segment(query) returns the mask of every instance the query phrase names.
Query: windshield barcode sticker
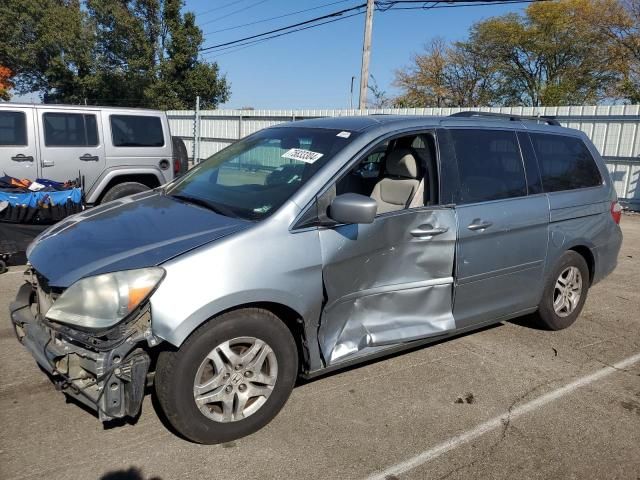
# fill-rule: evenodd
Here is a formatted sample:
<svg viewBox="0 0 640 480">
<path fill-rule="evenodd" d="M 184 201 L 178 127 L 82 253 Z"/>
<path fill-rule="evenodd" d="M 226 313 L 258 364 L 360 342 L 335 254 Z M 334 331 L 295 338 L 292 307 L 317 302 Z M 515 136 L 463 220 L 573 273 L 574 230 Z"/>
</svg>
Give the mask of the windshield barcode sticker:
<svg viewBox="0 0 640 480">
<path fill-rule="evenodd" d="M 313 163 L 319 159 L 323 156 L 323 154 L 303 149 L 296 148 L 292 148 L 283 154 L 281 158 L 286 158 L 294 160 L 302 161 L 306 163 Z"/>
</svg>

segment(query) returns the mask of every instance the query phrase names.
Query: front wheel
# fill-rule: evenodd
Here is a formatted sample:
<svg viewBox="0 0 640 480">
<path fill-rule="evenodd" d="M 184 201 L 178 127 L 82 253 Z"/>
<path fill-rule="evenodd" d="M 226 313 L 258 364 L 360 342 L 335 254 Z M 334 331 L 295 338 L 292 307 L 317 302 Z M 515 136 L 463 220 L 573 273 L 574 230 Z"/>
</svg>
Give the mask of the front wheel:
<svg viewBox="0 0 640 480">
<path fill-rule="evenodd" d="M 186 438 L 199 443 L 212 444 L 230 441 L 253 433 L 271 421 L 285 404 L 294 386 L 298 369 L 298 358 L 295 342 L 288 328 L 275 316 L 267 311 L 259 309 L 244 309 L 230 312 L 213 319 L 194 332 L 176 352 L 164 352 L 159 356 L 155 378 L 157 398 L 162 409 L 173 427 Z"/>
<path fill-rule="evenodd" d="M 548 279 L 538 311 L 538 317 L 543 326 L 552 330 L 558 330 L 566 328 L 573 324 L 580 314 L 586 300 L 589 284 L 589 270 L 585 259 L 578 253 L 570 250 L 565 252 Z"/>
</svg>

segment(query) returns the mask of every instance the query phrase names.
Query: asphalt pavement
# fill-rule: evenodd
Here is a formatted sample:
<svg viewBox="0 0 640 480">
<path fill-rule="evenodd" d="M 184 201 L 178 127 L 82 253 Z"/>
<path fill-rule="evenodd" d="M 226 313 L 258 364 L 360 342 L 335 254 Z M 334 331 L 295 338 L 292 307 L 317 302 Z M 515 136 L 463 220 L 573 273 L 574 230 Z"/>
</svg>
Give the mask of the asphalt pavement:
<svg viewBox="0 0 640 480">
<path fill-rule="evenodd" d="M 0 479 L 102 479 L 106 480 L 235 479 L 397 479 L 640 479 L 640 215 L 625 215 L 622 222 L 625 239 L 616 272 L 592 288 L 582 315 L 572 327 L 558 333 L 531 328 L 529 319 L 523 318 L 330 375 L 298 386 L 279 416 L 259 433 L 227 444 L 212 446 L 195 445 L 176 436 L 164 426 L 149 395 L 138 422 L 104 426 L 94 416 L 55 390 L 23 347 L 17 342 L 10 327 L 7 308 L 22 280 L 20 266 L 0 276 Z"/>
</svg>

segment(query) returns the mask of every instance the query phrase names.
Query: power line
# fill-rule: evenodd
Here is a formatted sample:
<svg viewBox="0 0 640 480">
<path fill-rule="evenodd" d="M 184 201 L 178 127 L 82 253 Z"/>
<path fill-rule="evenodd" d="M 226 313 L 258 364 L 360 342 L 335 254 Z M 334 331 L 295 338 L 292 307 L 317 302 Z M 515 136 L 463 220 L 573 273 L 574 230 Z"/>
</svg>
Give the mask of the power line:
<svg viewBox="0 0 640 480">
<path fill-rule="evenodd" d="M 208 51 L 222 47 L 235 44 L 279 32 L 287 30 L 300 26 L 306 25 L 317 22 L 324 19 L 341 16 L 348 12 L 360 9 L 366 6 L 366 3 L 353 7 L 334 12 L 298 23 L 272 30 L 258 34 L 227 42 L 218 44 L 200 49 L 200 52 Z"/>
<path fill-rule="evenodd" d="M 205 15 L 213 12 L 221 10 L 230 6 L 235 5 L 245 0 L 236 0 L 226 4 L 201 12 L 197 12 L 196 15 L 201 16 L 201 15 Z"/>
<path fill-rule="evenodd" d="M 364 8 L 367 4 L 361 4 L 354 7 L 338 11 L 302 22 L 243 38 L 199 49 L 205 56 L 228 50 L 224 53 L 209 58 L 214 58 L 241 50 L 268 40 L 338 21 L 362 14 L 362 11 L 347 15 L 343 13 Z M 381 9 L 382 12 L 408 10 L 426 10 L 446 8 L 458 8 L 476 6 L 486 6 L 500 4 L 526 4 L 552 0 L 448 0 L 446 4 L 441 0 L 432 2 L 421 0 L 394 0 L 396 1 L 377 2 L 387 4 L 387 8 Z M 396 4 L 422 4 L 422 6 L 416 6 L 396 7 Z M 339 17 L 325 22 L 315 23 L 331 17 Z M 302 25 L 302 28 L 294 28 Z"/>
<path fill-rule="evenodd" d="M 256 39 L 235 45 L 223 47 L 216 50 L 205 53 L 204 56 L 214 54 L 226 50 L 232 50 L 225 53 L 213 56 L 208 58 L 213 58 L 247 48 L 249 47 L 266 41 L 293 33 L 305 30 L 347 19 L 356 16 L 361 15 L 365 12 L 358 12 L 348 15 L 342 16 L 316 24 L 303 27 L 273 35 L 268 37 Z M 236 48 L 241 46 L 243 48 Z"/>
<path fill-rule="evenodd" d="M 291 16 L 306 12 L 315 10 L 338 4 L 348 2 L 354 0 L 340 0 L 333 2 L 306 9 L 293 12 L 277 16 L 266 18 L 243 24 L 233 26 L 217 30 L 204 33 L 203 36 L 207 37 L 206 36 L 221 32 L 232 30 L 240 28 L 274 20 Z"/>
<path fill-rule="evenodd" d="M 227 14 L 220 16 L 199 24 L 200 26 L 212 23 L 219 20 L 223 19 L 236 14 L 250 9 L 261 4 L 265 3 L 267 0 L 261 0 L 247 6 L 237 10 L 235 10 Z"/>
</svg>

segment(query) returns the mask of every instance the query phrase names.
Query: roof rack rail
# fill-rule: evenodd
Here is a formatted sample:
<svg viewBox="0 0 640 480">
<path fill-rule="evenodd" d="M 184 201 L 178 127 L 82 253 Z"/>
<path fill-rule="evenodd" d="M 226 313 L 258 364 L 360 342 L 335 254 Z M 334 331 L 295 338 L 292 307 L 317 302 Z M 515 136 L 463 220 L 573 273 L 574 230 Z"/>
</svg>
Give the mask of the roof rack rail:
<svg viewBox="0 0 640 480">
<path fill-rule="evenodd" d="M 467 118 L 472 117 L 486 117 L 499 119 L 500 118 L 510 121 L 532 121 L 543 122 L 553 126 L 561 126 L 558 120 L 550 116 L 523 116 L 491 112 L 473 111 L 462 111 L 450 115 L 450 117 L 463 117 Z"/>
</svg>

